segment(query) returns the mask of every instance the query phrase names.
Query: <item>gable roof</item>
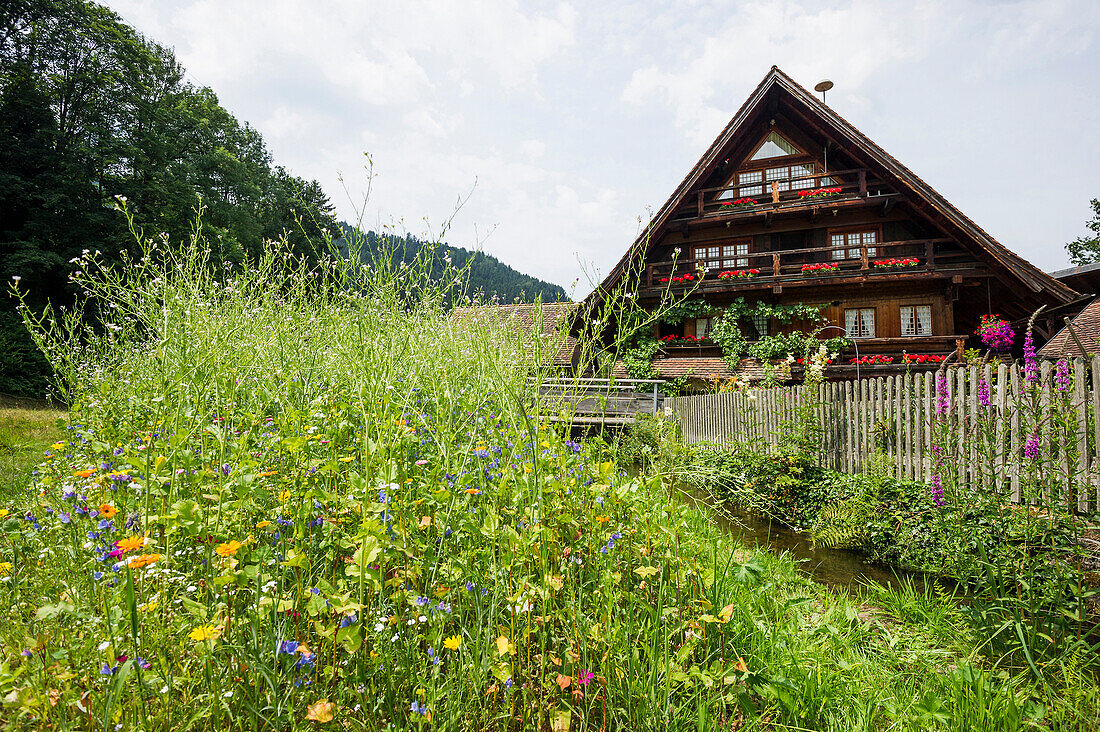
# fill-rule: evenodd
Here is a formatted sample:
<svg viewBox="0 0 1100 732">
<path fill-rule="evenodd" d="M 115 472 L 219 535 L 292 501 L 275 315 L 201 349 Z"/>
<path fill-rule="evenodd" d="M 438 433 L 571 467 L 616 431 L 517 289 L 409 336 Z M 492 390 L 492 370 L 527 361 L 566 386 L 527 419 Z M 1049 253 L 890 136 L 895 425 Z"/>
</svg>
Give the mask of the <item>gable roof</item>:
<svg viewBox="0 0 1100 732">
<path fill-rule="evenodd" d="M 1077 295 L 1073 289 L 1053 278 L 1002 245 L 912 172 L 776 66 L 772 68 L 655 215 L 651 221 L 588 299 L 594 303 L 610 292 L 633 259 L 646 251 L 666 224 L 685 196 L 703 183 L 725 156 L 723 152 L 741 135 L 747 133 L 750 121 L 773 93 L 783 94 L 828 129 L 829 134 L 851 151 L 863 154 L 884 172 L 894 178 L 902 189 L 929 207 L 931 211 L 923 213 L 940 225 L 955 229 L 981 249 L 987 256 L 1020 283 L 1036 293 L 1044 293 L 1056 300 L 1067 303 Z"/>
</svg>

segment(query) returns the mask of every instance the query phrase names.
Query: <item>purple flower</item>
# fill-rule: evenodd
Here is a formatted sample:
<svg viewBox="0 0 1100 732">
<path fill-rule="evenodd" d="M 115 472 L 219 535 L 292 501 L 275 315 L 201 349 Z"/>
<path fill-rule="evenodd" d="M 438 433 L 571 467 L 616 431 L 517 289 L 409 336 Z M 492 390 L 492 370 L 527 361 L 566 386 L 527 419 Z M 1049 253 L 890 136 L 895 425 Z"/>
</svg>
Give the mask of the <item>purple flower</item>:
<svg viewBox="0 0 1100 732">
<path fill-rule="evenodd" d="M 942 482 L 940 476 L 936 474 L 933 474 L 931 484 L 930 497 L 935 505 L 940 506 L 943 504 L 944 500 Z"/>
<path fill-rule="evenodd" d="M 277 651 L 277 654 L 294 655 L 299 644 L 294 640 L 284 640 L 279 643 Z"/>
<path fill-rule="evenodd" d="M 936 411 L 937 415 L 946 415 L 948 412 L 949 401 L 948 400 L 948 383 L 946 373 L 941 372 L 937 377 L 936 388 Z"/>
<path fill-rule="evenodd" d="M 978 396 L 979 404 L 983 407 L 988 407 L 992 406 L 990 395 L 990 385 L 984 378 L 980 378 L 978 384 Z"/>
<path fill-rule="evenodd" d="M 1070 376 L 1068 363 L 1063 360 L 1059 360 L 1055 367 L 1054 380 L 1056 388 L 1059 392 L 1065 392 L 1069 390 L 1070 384 Z"/>
<path fill-rule="evenodd" d="M 1039 380 L 1039 369 L 1031 331 L 1029 330 L 1025 336 L 1024 347 L 1024 376 L 1026 381 L 1035 383 Z"/>
<path fill-rule="evenodd" d="M 1038 458 L 1039 452 L 1039 437 L 1037 433 L 1033 432 L 1027 438 L 1024 448 L 1024 456 L 1029 459 L 1033 460 Z"/>
<path fill-rule="evenodd" d="M 977 332 L 984 344 L 993 350 L 1002 351 L 1008 350 L 1012 345 L 1015 335 L 1008 322 L 994 316 L 987 315 L 982 317 L 982 323 Z"/>
</svg>

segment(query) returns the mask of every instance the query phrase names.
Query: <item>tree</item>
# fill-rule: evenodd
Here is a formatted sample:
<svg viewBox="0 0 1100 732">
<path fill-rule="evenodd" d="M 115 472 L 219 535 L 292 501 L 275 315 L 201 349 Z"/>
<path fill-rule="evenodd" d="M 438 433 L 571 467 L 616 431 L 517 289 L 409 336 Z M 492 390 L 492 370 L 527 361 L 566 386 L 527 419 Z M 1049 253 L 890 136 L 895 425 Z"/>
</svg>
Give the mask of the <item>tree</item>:
<svg viewBox="0 0 1100 732">
<path fill-rule="evenodd" d="M 1091 263 L 1100 262 L 1100 199 L 1093 198 L 1090 203 L 1093 211 L 1093 218 L 1086 223 L 1086 227 L 1092 232 L 1091 236 L 1080 237 L 1066 244 L 1066 248 L 1072 262 L 1077 266 Z"/>
</svg>

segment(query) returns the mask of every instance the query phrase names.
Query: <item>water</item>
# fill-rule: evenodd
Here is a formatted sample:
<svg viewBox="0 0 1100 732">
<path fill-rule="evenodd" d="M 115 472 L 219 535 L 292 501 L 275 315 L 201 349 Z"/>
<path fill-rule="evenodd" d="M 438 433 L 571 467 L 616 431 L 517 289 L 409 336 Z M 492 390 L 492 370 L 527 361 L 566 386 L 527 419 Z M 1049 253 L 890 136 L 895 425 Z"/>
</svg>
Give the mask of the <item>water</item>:
<svg viewBox="0 0 1100 732">
<path fill-rule="evenodd" d="M 727 504 L 714 512 L 716 521 L 732 535 L 750 546 L 765 548 L 777 553 L 785 552 L 799 563 L 799 567 L 816 581 L 829 586 L 858 588 L 860 584 L 870 581 L 892 588 L 899 588 L 904 581 L 909 581 L 919 591 L 936 580 L 930 576 L 868 561 L 864 556 L 853 551 L 813 546 L 808 532 L 800 532 L 778 522 L 747 513 Z"/>
</svg>

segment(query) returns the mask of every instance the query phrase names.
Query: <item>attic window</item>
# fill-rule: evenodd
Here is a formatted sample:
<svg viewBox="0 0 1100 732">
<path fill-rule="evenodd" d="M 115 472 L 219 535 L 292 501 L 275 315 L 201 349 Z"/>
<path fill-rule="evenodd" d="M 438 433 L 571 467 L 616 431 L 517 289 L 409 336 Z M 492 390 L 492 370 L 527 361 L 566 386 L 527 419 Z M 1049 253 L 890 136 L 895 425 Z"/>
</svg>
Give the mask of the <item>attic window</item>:
<svg viewBox="0 0 1100 732">
<path fill-rule="evenodd" d="M 757 160 L 776 157 L 801 154 L 802 152 L 787 140 L 774 131 L 771 131 L 763 142 L 752 155 L 750 160 Z"/>
</svg>

